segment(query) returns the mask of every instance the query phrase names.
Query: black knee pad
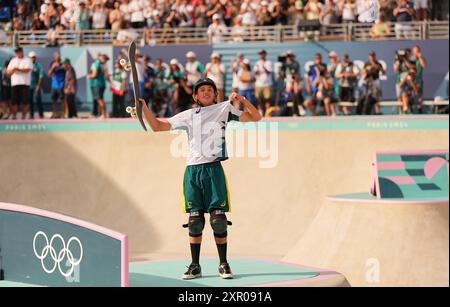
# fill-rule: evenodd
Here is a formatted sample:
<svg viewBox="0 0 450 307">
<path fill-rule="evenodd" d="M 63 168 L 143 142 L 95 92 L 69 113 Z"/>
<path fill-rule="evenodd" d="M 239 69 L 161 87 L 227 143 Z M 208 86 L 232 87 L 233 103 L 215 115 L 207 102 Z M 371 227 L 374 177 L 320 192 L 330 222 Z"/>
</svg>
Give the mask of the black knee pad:
<svg viewBox="0 0 450 307">
<path fill-rule="evenodd" d="M 198 237 L 202 236 L 202 234 L 205 224 L 205 218 L 203 213 L 201 212 L 191 212 L 189 218 L 188 222 L 189 236 L 194 237 Z"/>
<path fill-rule="evenodd" d="M 227 227 L 228 225 L 227 218 L 224 211 L 222 210 L 215 210 L 210 213 L 210 223 L 212 228 L 214 232 L 214 236 L 219 238 L 223 238 L 227 236 Z"/>
</svg>

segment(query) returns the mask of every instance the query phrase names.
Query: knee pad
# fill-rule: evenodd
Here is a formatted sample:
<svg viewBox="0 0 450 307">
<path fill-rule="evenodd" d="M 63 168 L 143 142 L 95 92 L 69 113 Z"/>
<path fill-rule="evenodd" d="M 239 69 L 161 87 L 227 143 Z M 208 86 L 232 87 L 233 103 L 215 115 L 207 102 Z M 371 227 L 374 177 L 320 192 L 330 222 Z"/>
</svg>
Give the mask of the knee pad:
<svg viewBox="0 0 450 307">
<path fill-rule="evenodd" d="M 227 218 L 224 211 L 222 210 L 215 210 L 210 213 L 210 223 L 213 230 L 214 234 L 215 237 L 222 238 L 227 236 L 227 229 L 228 223 Z"/>
<path fill-rule="evenodd" d="M 189 236 L 194 237 L 198 237 L 202 236 L 202 234 L 205 224 L 205 218 L 203 213 L 199 212 L 191 212 L 189 217 L 188 224 Z"/>
</svg>

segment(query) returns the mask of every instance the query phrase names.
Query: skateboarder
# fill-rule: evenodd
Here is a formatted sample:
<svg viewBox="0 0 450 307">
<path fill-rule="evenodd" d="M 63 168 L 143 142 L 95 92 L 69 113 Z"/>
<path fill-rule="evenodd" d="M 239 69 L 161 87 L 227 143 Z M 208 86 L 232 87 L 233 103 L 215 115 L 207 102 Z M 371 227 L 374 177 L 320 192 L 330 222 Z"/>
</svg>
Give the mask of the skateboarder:
<svg viewBox="0 0 450 307">
<path fill-rule="evenodd" d="M 257 109 L 245 98 L 235 93 L 230 96 L 228 101 L 217 103 L 218 92 L 215 83 L 210 79 L 201 79 L 194 85 L 193 98 L 195 102 L 193 108 L 182 112 L 168 119 L 156 118 L 143 101 L 143 115 L 153 131 L 185 130 L 188 135 L 190 152 L 187 161 L 187 167 L 184 175 L 183 190 L 183 203 L 184 211 L 189 214 L 188 225 L 192 262 L 181 278 L 186 279 L 192 279 L 201 277 L 200 250 L 202 239 L 202 234 L 205 224 L 205 213 L 210 214 L 210 224 L 213 230 L 220 260 L 219 275 L 225 279 L 232 279 L 233 275 L 227 260 L 227 227 L 228 223 L 225 213 L 230 211 L 230 202 L 228 186 L 221 161 L 228 159 L 225 141 L 225 129 L 228 122 L 234 120 L 243 122 L 258 121 L 262 118 Z M 240 111 L 233 106 L 233 102 L 243 103 L 244 111 Z"/>
</svg>

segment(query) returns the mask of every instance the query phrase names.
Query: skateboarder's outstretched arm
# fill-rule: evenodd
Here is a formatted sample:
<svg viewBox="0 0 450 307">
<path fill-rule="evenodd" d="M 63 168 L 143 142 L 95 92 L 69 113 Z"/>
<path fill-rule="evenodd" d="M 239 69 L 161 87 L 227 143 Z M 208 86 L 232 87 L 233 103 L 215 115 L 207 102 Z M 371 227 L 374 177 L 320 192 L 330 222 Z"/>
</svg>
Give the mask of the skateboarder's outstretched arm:
<svg viewBox="0 0 450 307">
<path fill-rule="evenodd" d="M 148 108 L 146 103 L 144 99 L 140 99 L 141 104 L 142 102 L 143 112 L 144 116 L 147 122 L 150 126 L 153 131 L 156 132 L 162 131 L 166 131 L 170 130 L 171 126 L 167 119 L 156 118 L 153 114 Z"/>
</svg>

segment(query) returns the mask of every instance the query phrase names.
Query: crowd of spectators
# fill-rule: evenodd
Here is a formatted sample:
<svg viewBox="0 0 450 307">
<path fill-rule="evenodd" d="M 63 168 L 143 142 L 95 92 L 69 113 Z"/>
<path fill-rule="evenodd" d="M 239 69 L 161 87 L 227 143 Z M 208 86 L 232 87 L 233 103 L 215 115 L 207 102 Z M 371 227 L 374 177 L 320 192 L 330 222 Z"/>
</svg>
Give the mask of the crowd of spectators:
<svg viewBox="0 0 450 307">
<path fill-rule="evenodd" d="M 230 93 L 225 93 L 225 82 L 227 73 L 232 78 L 231 90 L 245 97 L 258 108 L 262 115 L 271 116 L 337 115 L 366 114 L 381 114 L 380 103 L 382 99 L 381 80 L 386 80 L 386 70 L 391 68 L 396 75 L 396 87 L 399 112 L 403 114 L 423 113 L 423 71 L 428 66 L 419 46 L 413 48 L 397 51 L 393 68 L 383 66 L 377 59 L 375 52 L 370 53 L 366 63 L 360 62 L 356 63 L 346 54 L 339 55 L 333 51 L 325 55 L 328 61 L 319 52 L 306 66 L 301 66 L 293 52 L 289 50 L 279 55 L 275 62 L 269 61 L 265 50 L 259 50 L 259 60 L 253 63 L 241 53 L 230 59 L 229 65 L 225 65 L 220 54 L 213 52 L 208 63 L 201 63 L 194 52 L 188 51 L 183 62 L 175 58 L 166 63 L 160 59 L 154 60 L 138 51 L 136 57 L 138 80 L 141 95 L 158 117 L 168 117 L 190 108 L 194 102 L 192 98 L 193 86 L 198 79 L 208 77 L 216 82 L 218 93 L 218 101 L 223 101 Z M 38 106 L 39 117 L 43 118 L 42 100 L 41 96 L 43 78 L 51 78 L 51 95 L 53 110 L 51 117 L 77 117 L 75 98 L 77 89 L 75 72 L 68 59 L 62 60 L 59 54 L 55 54 L 50 67 L 44 70 L 33 51 L 25 58 L 22 50 L 19 46 L 16 50 L 16 56 L 5 63 L 2 72 L 2 81 L 0 103 L 0 117 L 16 119 L 18 107 L 21 106 L 22 118 L 27 118 L 27 113 L 30 108 L 29 118 L 34 118 L 34 104 Z M 129 72 L 120 62 L 128 58 L 125 48 L 114 61 L 112 71 L 107 70 L 109 57 L 100 53 L 91 66 L 87 78 L 93 101 L 92 115 L 103 118 L 110 117 L 128 117 L 125 111 L 127 105 L 132 105 L 133 98 L 132 79 Z M 108 114 L 104 94 L 108 90 L 112 92 L 112 108 Z"/>
<path fill-rule="evenodd" d="M 116 30 L 132 28 L 137 29 L 199 27 L 206 28 L 213 24 L 215 17 L 219 17 L 221 26 L 232 27 L 237 25 L 248 27 L 259 25 L 301 25 L 314 28 L 316 23 L 324 26 L 335 23 L 347 23 L 351 22 L 374 23 L 378 17 L 386 21 L 437 20 L 448 19 L 448 1 L 443 0 L 286 0 L 15 0 L 11 12 L 11 19 L 5 30 L 56 30 L 58 26 L 63 29 L 81 30 L 88 29 L 109 29 Z"/>
</svg>

